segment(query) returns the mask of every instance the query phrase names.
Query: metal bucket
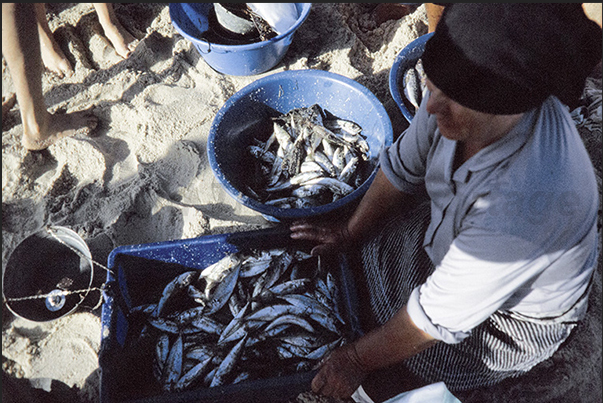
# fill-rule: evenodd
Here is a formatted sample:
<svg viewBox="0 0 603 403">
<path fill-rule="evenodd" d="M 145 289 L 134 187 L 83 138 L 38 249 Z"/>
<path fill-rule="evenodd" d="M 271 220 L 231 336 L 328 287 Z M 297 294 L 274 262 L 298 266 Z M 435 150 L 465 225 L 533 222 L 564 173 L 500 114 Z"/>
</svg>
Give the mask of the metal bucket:
<svg viewBox="0 0 603 403">
<path fill-rule="evenodd" d="M 83 239 L 70 229 L 58 226 L 49 226 L 29 236 L 20 243 L 10 256 L 3 274 L 3 297 L 10 311 L 18 316 L 29 320 L 41 322 L 58 319 L 74 311 L 83 301 L 89 293 L 93 279 L 93 263 L 90 251 Z"/>
</svg>

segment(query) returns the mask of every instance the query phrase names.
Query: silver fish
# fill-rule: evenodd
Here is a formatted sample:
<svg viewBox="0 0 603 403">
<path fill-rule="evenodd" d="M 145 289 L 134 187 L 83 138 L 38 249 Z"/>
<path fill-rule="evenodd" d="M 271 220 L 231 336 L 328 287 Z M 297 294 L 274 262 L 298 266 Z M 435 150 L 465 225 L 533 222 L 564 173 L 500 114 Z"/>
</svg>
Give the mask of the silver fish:
<svg viewBox="0 0 603 403">
<path fill-rule="evenodd" d="M 209 358 L 213 358 L 214 352 L 209 346 L 200 344 L 196 344 L 193 348 L 186 351 L 185 356 L 188 359 L 199 361 L 204 361 Z"/>
<path fill-rule="evenodd" d="M 320 360 L 337 347 L 343 343 L 343 338 L 340 338 L 332 342 L 324 345 L 318 348 L 307 354 L 305 358 L 313 360 Z"/>
<path fill-rule="evenodd" d="M 280 304 L 274 304 L 262 308 L 249 314 L 246 319 L 249 320 L 254 320 L 271 321 L 280 316 L 286 314 L 291 314 L 300 315 L 304 314 L 308 312 L 308 307 L 302 307 L 290 305 Z"/>
<path fill-rule="evenodd" d="M 156 345 L 156 351 L 155 362 L 157 365 L 158 372 L 156 375 L 156 377 L 160 378 L 166 363 L 169 353 L 170 349 L 169 342 L 169 336 L 164 333 L 159 336 Z"/>
<path fill-rule="evenodd" d="M 297 293 L 301 292 L 307 288 L 310 283 L 310 279 L 304 278 L 299 278 L 301 279 L 290 280 L 268 288 L 265 292 L 271 296 L 280 296 L 288 294 Z M 264 293 L 260 294 L 260 299 L 263 294 Z"/>
<path fill-rule="evenodd" d="M 416 68 L 412 67 L 409 68 L 404 76 L 404 93 L 406 97 L 416 110 L 418 109 L 422 100 L 421 78 Z"/>
<path fill-rule="evenodd" d="M 161 315 L 163 311 L 168 300 L 179 291 L 187 287 L 198 277 L 199 273 L 198 271 L 189 271 L 179 275 L 167 284 L 164 289 L 161 297 L 153 313 L 153 316 L 157 317 Z"/>
<path fill-rule="evenodd" d="M 239 358 L 242 352 L 246 341 L 248 336 L 244 336 L 242 340 L 237 343 L 227 355 L 221 363 L 218 368 L 212 379 L 210 386 L 211 387 L 222 385 L 225 381 L 227 376 L 231 373 Z"/>
<path fill-rule="evenodd" d="M 335 151 L 333 155 L 332 161 L 334 168 L 335 166 L 337 176 L 341 175 L 341 173 L 345 166 L 345 162 L 344 151 L 345 147 L 338 147 Z"/>
<path fill-rule="evenodd" d="M 352 192 L 354 188 L 346 183 L 334 178 L 330 178 L 320 177 L 322 178 L 317 178 L 304 182 L 304 185 L 319 185 L 328 187 L 332 192 L 342 195 L 346 195 Z"/>
<path fill-rule="evenodd" d="M 354 156 L 343 168 L 340 173 L 338 177 L 339 181 L 350 184 L 349 183 L 348 181 L 350 180 L 358 165 L 359 160 L 358 158 Z"/>
<path fill-rule="evenodd" d="M 279 124 L 275 122 L 273 124 L 273 132 L 279 145 L 285 150 L 287 150 L 292 144 L 292 140 L 293 140 L 288 132 Z"/>
<path fill-rule="evenodd" d="M 320 177 L 323 173 L 320 171 L 310 171 L 308 172 L 303 172 L 289 178 L 289 179 L 266 188 L 266 192 L 273 192 L 280 191 L 292 188 L 293 186 L 298 185 L 312 179 Z"/>
<path fill-rule="evenodd" d="M 188 371 L 183 375 L 179 379 L 174 386 L 174 391 L 180 391 L 184 390 L 190 386 L 195 380 L 202 376 L 212 361 L 212 357 L 200 362 L 194 366 Z"/>
<path fill-rule="evenodd" d="M 232 268 L 240 264 L 240 260 L 236 254 L 229 254 L 218 261 L 210 265 L 201 271 L 200 276 L 205 279 L 206 283 L 205 291 L 205 295 L 208 299 L 212 289 L 226 277 Z"/>
<path fill-rule="evenodd" d="M 248 148 L 252 155 L 257 158 L 261 160 L 270 164 L 274 163 L 276 156 L 275 154 L 269 151 L 265 151 L 263 147 L 258 146 L 254 145 L 250 145 Z"/>
<path fill-rule="evenodd" d="M 341 130 L 346 132 L 351 135 L 359 135 L 362 131 L 362 127 L 356 123 L 348 120 L 333 117 L 328 119 L 323 120 L 324 126 L 333 131 L 336 130 Z"/>
<path fill-rule="evenodd" d="M 284 252 L 284 249 L 277 249 L 279 250 L 268 251 L 264 251 L 258 256 L 251 256 L 247 258 L 242 262 L 241 267 L 240 278 L 246 278 L 256 276 L 262 274 L 270 265 L 271 260 L 276 256 Z"/>
<path fill-rule="evenodd" d="M 267 326 L 265 330 L 268 331 L 278 326 L 285 324 L 289 324 L 298 326 L 311 333 L 315 331 L 311 324 L 308 321 L 297 315 L 289 314 L 284 315 L 280 316 L 275 319 Z"/>
<path fill-rule="evenodd" d="M 164 366 L 162 384 L 163 391 L 172 391 L 175 385 L 181 376 L 183 357 L 183 342 L 182 335 L 179 335 L 170 350 L 168 357 Z"/>
<path fill-rule="evenodd" d="M 199 330 L 201 330 L 206 333 L 213 334 L 219 334 L 224 330 L 224 325 L 207 316 L 204 315 L 193 318 L 190 324 Z"/>
<path fill-rule="evenodd" d="M 148 322 L 154 327 L 159 330 L 164 332 L 176 334 L 180 332 L 180 326 L 176 322 L 162 318 L 149 317 Z"/>
<path fill-rule="evenodd" d="M 215 288 L 212 298 L 207 303 L 205 306 L 207 315 L 210 315 L 216 312 L 224 306 L 228 301 L 234 290 L 237 283 L 241 266 L 240 264 L 236 264 Z"/>
<path fill-rule="evenodd" d="M 223 340 L 231 334 L 235 328 L 241 324 L 243 316 L 247 313 L 251 303 L 247 302 L 244 308 L 235 316 L 233 318 L 229 323 L 223 330 L 220 335 L 219 344 L 223 343 Z"/>
</svg>

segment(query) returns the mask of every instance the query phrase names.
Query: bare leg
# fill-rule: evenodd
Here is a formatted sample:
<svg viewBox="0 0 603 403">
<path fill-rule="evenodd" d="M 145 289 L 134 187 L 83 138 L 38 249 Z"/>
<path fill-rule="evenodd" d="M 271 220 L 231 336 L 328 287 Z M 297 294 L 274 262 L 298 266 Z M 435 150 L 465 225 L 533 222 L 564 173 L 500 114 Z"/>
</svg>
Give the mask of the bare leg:
<svg viewBox="0 0 603 403">
<path fill-rule="evenodd" d="M 48 25 L 46 13 L 45 3 L 34 3 L 35 5 L 36 17 L 40 42 L 42 60 L 45 66 L 60 77 L 69 76 L 74 72 L 70 63 L 55 40 L 53 35 Z"/>
<path fill-rule="evenodd" d="M 127 58 L 136 47 L 137 41 L 121 24 L 115 15 L 112 3 L 93 3 L 95 8 L 105 35 L 112 44 L 116 52 L 123 58 Z"/>
<path fill-rule="evenodd" d="M 97 121 L 96 117 L 85 111 L 66 114 L 51 114 L 47 111 L 42 90 L 42 65 L 39 39 L 36 33 L 36 25 L 35 6 L 31 3 L 2 3 L 2 50 L 14 83 L 18 102 L 20 106 L 23 129 L 22 145 L 29 150 L 42 150 L 64 137 L 70 136 L 80 129 L 86 129 L 90 130 L 96 127 Z"/>
</svg>

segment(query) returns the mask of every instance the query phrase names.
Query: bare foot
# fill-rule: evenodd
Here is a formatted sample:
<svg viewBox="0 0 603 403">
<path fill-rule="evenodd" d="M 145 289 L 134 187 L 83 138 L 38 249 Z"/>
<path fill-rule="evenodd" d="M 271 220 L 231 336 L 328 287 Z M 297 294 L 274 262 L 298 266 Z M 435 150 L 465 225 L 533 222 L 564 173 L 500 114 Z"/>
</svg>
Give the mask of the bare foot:
<svg viewBox="0 0 603 403">
<path fill-rule="evenodd" d="M 34 134 L 25 132 L 22 140 L 22 144 L 27 150 L 34 151 L 44 150 L 61 139 L 67 137 L 82 133 L 88 135 L 95 129 L 98 123 L 98 118 L 88 110 L 78 112 L 49 114 L 48 121 L 48 126 L 45 134 L 41 133 Z"/>
<path fill-rule="evenodd" d="M 11 93 L 5 98 L 3 95 L 2 102 L 2 115 L 4 118 L 4 116 L 16 103 L 16 95 L 15 93 Z"/>
<path fill-rule="evenodd" d="M 46 68 L 61 77 L 73 75 L 73 70 L 71 65 L 52 35 L 42 30 L 39 30 L 40 45 L 42 60 Z"/>
<path fill-rule="evenodd" d="M 106 38 L 110 41 L 118 55 L 125 59 L 129 57 L 136 47 L 138 40 L 129 33 L 118 21 L 114 23 L 106 23 L 102 25 Z"/>
</svg>

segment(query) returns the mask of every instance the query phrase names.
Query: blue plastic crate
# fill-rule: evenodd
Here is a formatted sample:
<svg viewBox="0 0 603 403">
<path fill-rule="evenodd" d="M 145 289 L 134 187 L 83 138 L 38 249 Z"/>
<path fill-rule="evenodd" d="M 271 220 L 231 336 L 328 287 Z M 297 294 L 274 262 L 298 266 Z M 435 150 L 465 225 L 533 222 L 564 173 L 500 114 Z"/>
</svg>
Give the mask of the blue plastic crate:
<svg viewBox="0 0 603 403">
<path fill-rule="evenodd" d="M 126 316 L 131 307 L 150 302 L 156 302 L 165 285 L 178 274 L 191 269 L 201 270 L 229 254 L 241 251 L 257 249 L 268 249 L 291 246 L 308 252 L 312 246 L 306 242 L 295 241 L 290 238 L 288 228 L 272 228 L 263 230 L 205 236 L 191 239 L 119 247 L 113 250 L 108 259 L 108 266 L 112 272 L 108 273 L 105 296 L 102 312 L 102 332 L 99 359 L 101 371 L 101 402 L 270 402 L 275 402 L 275 396 L 284 401 L 294 398 L 300 393 L 310 390 L 310 383 L 317 370 L 298 373 L 282 377 L 242 382 L 237 384 L 172 393 L 161 393 L 153 385 L 157 383 L 152 374 L 152 365 L 144 351 L 148 351 L 151 345 L 139 345 L 132 349 L 132 339 L 141 329 Z M 362 334 L 358 320 L 358 311 L 355 284 L 344 255 L 322 260 L 321 265 L 333 273 L 338 283 L 340 294 L 339 307 L 347 323 L 348 339 L 354 339 Z"/>
</svg>

